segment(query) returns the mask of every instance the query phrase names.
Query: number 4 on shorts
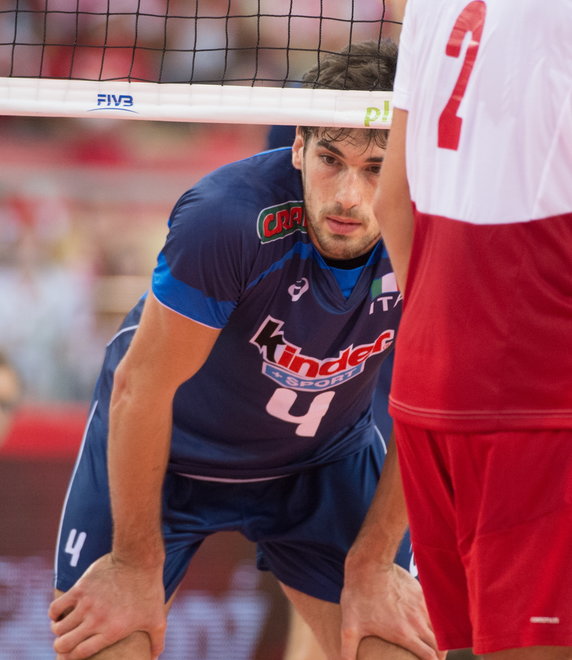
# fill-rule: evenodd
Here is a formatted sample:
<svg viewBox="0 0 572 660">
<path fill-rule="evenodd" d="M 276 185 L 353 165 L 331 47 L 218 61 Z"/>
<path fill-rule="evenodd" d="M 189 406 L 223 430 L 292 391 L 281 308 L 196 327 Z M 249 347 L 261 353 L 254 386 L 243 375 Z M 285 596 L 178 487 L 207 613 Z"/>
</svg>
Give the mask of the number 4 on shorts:
<svg viewBox="0 0 572 660">
<path fill-rule="evenodd" d="M 73 567 L 77 566 L 79 560 L 79 556 L 85 542 L 87 536 L 86 532 L 82 532 L 78 533 L 76 529 L 72 529 L 68 537 L 65 548 L 65 553 L 66 553 L 71 555 L 70 564 Z"/>
</svg>

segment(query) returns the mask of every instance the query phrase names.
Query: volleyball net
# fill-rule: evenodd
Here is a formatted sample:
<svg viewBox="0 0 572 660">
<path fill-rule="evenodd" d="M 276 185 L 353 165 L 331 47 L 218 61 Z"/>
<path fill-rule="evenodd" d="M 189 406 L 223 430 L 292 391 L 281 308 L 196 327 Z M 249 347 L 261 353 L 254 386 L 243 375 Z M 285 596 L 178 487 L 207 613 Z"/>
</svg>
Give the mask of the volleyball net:
<svg viewBox="0 0 572 660">
<path fill-rule="evenodd" d="M 400 0 L 156 0 L 10 0 L 0 8 L 0 114 L 69 117 L 110 117 L 130 119 L 263 124 L 294 124 L 388 128 L 391 121 L 391 92 L 300 88 L 304 71 L 319 65 L 323 56 L 364 40 L 399 39 Z"/>
</svg>

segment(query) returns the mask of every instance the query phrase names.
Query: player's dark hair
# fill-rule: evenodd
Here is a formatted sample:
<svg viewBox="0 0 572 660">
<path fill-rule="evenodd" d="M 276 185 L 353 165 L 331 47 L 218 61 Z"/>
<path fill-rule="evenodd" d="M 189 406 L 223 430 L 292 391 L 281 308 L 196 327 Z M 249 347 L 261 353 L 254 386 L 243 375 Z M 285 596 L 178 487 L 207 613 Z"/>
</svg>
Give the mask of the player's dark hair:
<svg viewBox="0 0 572 660">
<path fill-rule="evenodd" d="M 329 53 L 321 58 L 318 64 L 303 75 L 303 88 L 372 91 L 392 91 L 396 68 L 398 47 L 391 39 L 382 39 L 378 41 L 366 41 L 355 44 L 351 44 L 338 53 Z M 319 133 L 331 141 L 339 141 L 349 136 L 355 128 L 331 128 L 300 126 L 305 142 L 313 135 Z M 380 146 L 385 147 L 388 131 L 383 129 L 362 129 L 367 131 L 367 144 L 373 141 Z"/>
</svg>

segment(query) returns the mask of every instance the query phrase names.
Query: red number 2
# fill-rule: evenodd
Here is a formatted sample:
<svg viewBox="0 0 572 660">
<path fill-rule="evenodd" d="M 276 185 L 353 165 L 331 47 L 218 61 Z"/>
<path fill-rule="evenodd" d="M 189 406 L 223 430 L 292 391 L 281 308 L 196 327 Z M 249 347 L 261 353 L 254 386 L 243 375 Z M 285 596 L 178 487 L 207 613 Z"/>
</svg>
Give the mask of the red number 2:
<svg viewBox="0 0 572 660">
<path fill-rule="evenodd" d="M 463 41 L 466 34 L 470 32 L 472 36 L 466 51 L 462 67 L 451 95 L 439 118 L 438 133 L 438 146 L 445 149 L 458 150 L 462 120 L 457 114 L 458 109 L 465 93 L 469 79 L 475 63 L 483 30 L 486 11 L 486 6 L 484 0 L 474 0 L 468 4 L 457 18 L 446 47 L 446 55 L 457 58 L 460 54 Z"/>
</svg>

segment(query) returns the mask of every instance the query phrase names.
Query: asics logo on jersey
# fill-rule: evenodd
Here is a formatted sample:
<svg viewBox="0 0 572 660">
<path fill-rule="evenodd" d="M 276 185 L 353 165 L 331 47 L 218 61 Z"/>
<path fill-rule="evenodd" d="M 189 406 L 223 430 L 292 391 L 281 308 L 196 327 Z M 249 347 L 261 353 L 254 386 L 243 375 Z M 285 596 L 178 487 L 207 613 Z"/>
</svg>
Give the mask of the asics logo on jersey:
<svg viewBox="0 0 572 660">
<path fill-rule="evenodd" d="M 389 348 L 393 341 L 395 334 L 394 329 L 388 329 L 381 333 L 373 343 L 356 346 L 351 345 L 342 350 L 333 358 L 319 359 L 304 355 L 301 348 L 287 341 L 282 330 L 284 322 L 268 316 L 249 342 L 258 347 L 264 361 L 261 372 L 285 388 L 306 391 L 319 391 L 334 387 L 362 373 L 366 362 L 370 357 L 382 353 Z"/>
<path fill-rule="evenodd" d="M 263 209 L 259 214 L 257 221 L 257 229 L 258 235 L 262 243 L 266 243 L 272 241 L 283 238 L 288 235 L 296 231 L 307 231 L 303 202 L 301 201 L 289 201 L 281 204 Z"/>
<path fill-rule="evenodd" d="M 394 272 L 390 272 L 380 278 L 375 279 L 372 283 L 370 290 L 372 301 L 370 305 L 369 314 L 373 314 L 376 310 L 380 309 L 385 312 L 395 308 L 402 299 L 402 296 L 398 289 Z"/>
<path fill-rule="evenodd" d="M 288 288 L 288 292 L 293 302 L 298 301 L 302 296 L 305 293 L 309 290 L 309 284 L 308 279 L 304 277 L 293 284 Z"/>
</svg>

